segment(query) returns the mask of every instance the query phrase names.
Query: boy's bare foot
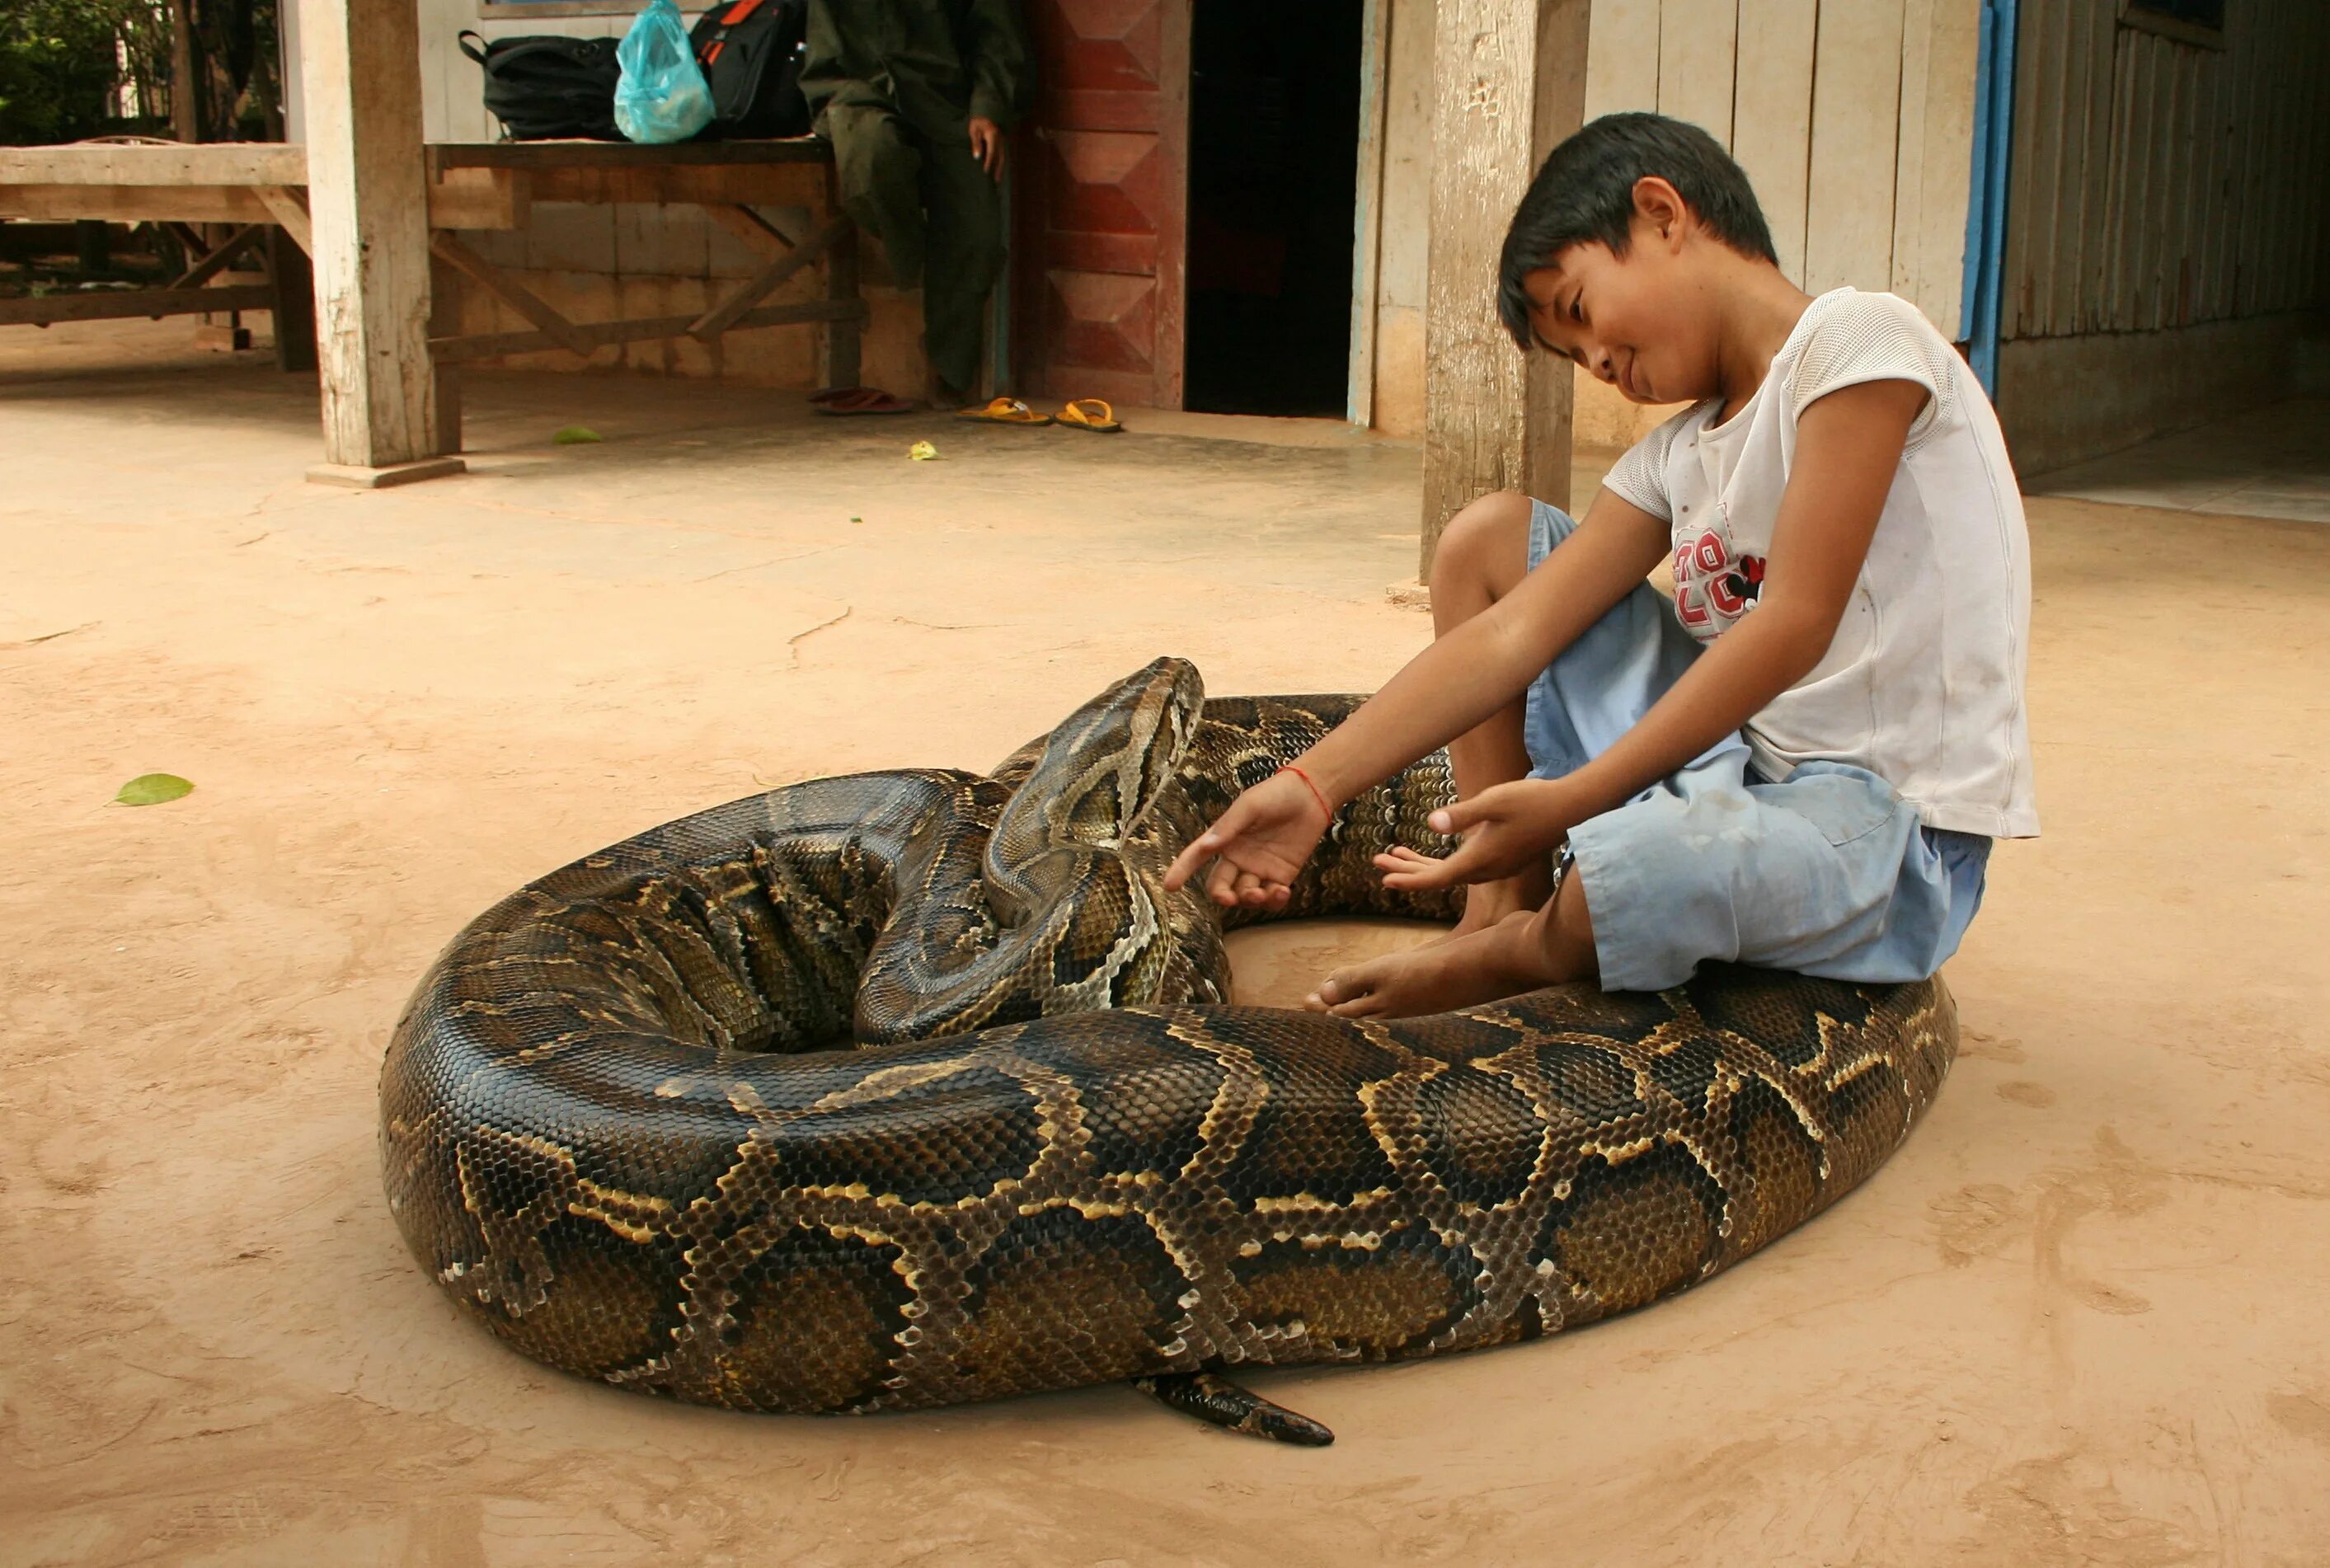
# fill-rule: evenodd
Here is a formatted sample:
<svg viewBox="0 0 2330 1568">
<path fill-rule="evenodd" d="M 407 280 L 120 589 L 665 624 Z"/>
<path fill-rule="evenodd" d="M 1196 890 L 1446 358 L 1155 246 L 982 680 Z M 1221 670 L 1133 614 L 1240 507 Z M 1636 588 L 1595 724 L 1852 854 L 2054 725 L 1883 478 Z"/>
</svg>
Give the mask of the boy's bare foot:
<svg viewBox="0 0 2330 1568">
<path fill-rule="evenodd" d="M 1556 979 L 1531 930 L 1535 912 L 1519 910 L 1485 930 L 1458 933 L 1333 972 L 1304 1002 L 1305 1008 L 1348 1017 L 1401 1017 L 1443 1012 L 1510 997 L 1549 984 Z"/>
</svg>

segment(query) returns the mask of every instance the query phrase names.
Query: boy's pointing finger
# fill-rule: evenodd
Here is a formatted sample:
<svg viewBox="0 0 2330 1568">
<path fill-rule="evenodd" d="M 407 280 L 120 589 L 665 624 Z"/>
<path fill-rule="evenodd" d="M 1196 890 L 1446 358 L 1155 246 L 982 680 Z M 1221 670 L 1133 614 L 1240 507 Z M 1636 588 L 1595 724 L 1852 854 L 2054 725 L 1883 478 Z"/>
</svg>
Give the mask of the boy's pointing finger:
<svg viewBox="0 0 2330 1568">
<path fill-rule="evenodd" d="M 1201 836 L 1186 847 L 1170 865 L 1162 881 L 1162 886 L 1168 893 L 1179 891 L 1218 848 L 1218 841 L 1212 833 Z"/>
</svg>

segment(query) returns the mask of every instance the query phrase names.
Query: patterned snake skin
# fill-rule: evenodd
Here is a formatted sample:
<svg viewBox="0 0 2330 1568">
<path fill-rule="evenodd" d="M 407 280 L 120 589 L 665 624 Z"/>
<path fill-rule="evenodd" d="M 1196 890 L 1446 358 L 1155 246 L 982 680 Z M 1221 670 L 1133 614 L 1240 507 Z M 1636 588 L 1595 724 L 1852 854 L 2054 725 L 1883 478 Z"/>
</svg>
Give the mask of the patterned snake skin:
<svg viewBox="0 0 2330 1568">
<path fill-rule="evenodd" d="M 1869 987 L 1722 967 L 1662 996 L 1561 987 L 1444 1015 L 1378 1023 L 1231 1005 L 1219 911 L 1158 883 L 1172 855 L 1227 804 L 1350 713 L 1350 696 L 1204 700 L 1194 667 L 1169 658 L 1122 682 L 987 776 L 941 770 L 875 773 L 785 787 L 668 824 L 547 874 L 472 921 L 423 978 L 390 1045 L 381 1096 L 389 1203 L 414 1255 L 467 1311 L 526 1355 L 620 1386 L 735 1408 L 817 1413 L 923 1406 L 1129 1379 L 1220 1425 L 1313 1443 L 1328 1432 L 1220 1379 L 1227 1366 L 1402 1359 L 1533 1337 L 1624 1310 L 1706 1279 L 1821 1211 L 1882 1163 L 1929 1102 L 1955 1055 L 1956 1011 L 1941 983 Z M 1450 794 L 1444 758 L 1430 758 L 1343 809 L 1282 916 L 1380 912 L 1447 919 L 1454 904 L 1383 891 L 1369 858 L 1394 843 L 1445 853 L 1424 821 Z"/>
</svg>

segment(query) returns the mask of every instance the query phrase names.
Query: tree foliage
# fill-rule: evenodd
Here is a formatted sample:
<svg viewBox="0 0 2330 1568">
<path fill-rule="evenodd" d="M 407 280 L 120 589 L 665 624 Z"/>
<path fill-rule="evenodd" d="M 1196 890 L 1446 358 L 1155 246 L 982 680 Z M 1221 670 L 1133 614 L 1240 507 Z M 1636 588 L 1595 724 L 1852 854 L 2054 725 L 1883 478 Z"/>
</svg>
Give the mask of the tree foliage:
<svg viewBox="0 0 2330 1568">
<path fill-rule="evenodd" d="M 172 24 L 166 0 L 0 0 L 0 146 L 54 143 L 128 129 L 167 131 L 172 93 L 191 93 L 203 140 L 279 138 L 281 96 L 277 62 L 278 0 L 186 0 L 197 80 L 183 84 L 172 80 Z"/>
<path fill-rule="evenodd" d="M 122 76 L 118 44 L 135 11 L 146 10 L 140 0 L 10 0 L 0 7 L 0 144 L 43 144 L 96 135 L 115 115 L 114 94 Z"/>
</svg>

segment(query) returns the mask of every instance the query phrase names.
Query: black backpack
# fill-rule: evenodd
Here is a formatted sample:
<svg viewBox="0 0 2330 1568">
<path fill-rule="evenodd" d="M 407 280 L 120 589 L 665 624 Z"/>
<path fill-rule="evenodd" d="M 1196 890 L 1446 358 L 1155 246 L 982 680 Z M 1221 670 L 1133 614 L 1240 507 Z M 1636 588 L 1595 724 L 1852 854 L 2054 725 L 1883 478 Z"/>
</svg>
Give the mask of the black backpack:
<svg viewBox="0 0 2330 1568">
<path fill-rule="evenodd" d="M 620 75 L 616 39 L 537 35 L 487 40 L 473 31 L 458 34 L 459 47 L 485 71 L 484 104 L 502 123 L 507 138 L 516 140 L 582 137 L 613 141 L 625 140 L 613 119 L 613 99 Z"/>
<path fill-rule="evenodd" d="M 713 97 L 715 116 L 706 137 L 772 138 L 805 136 L 810 129 L 810 113 L 799 84 L 806 51 L 807 0 L 723 0 L 696 22 L 690 41 Z"/>
</svg>

